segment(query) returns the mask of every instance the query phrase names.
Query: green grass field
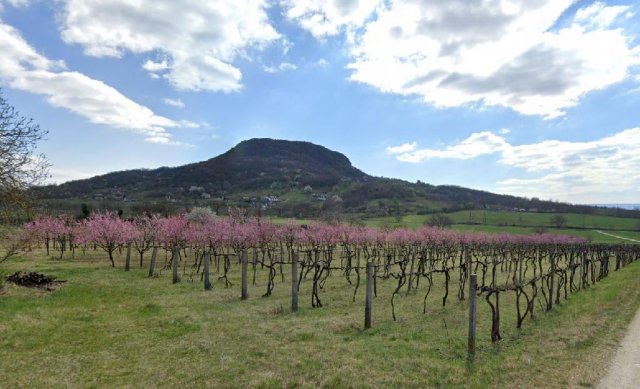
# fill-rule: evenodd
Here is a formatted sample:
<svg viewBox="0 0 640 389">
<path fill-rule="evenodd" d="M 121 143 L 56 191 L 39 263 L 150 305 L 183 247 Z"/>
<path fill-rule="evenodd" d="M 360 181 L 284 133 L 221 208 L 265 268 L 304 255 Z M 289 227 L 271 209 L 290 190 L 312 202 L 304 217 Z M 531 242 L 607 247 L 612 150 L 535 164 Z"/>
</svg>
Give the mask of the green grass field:
<svg viewBox="0 0 640 389">
<path fill-rule="evenodd" d="M 556 215 L 563 215 L 566 219 L 566 227 L 593 229 L 607 229 L 634 230 L 640 228 L 640 220 L 638 219 L 596 215 L 592 215 L 569 213 L 545 213 L 473 210 L 475 211 L 462 211 L 449 214 L 456 223 L 472 223 L 496 225 L 521 226 L 552 226 L 550 219 Z"/>
<path fill-rule="evenodd" d="M 466 363 L 467 306 L 451 295 L 447 307 L 441 308 L 442 281 L 434 277 L 436 286 L 429 297 L 427 315 L 422 313 L 423 291 L 397 297 L 398 322 L 391 320 L 389 299 L 394 280 L 380 281 L 373 309 L 374 328 L 363 331 L 363 287 L 352 303 L 353 288 L 338 273 L 330 278 L 320 296 L 325 306 L 315 309 L 310 306 L 310 282 L 302 282 L 299 314 L 289 313 L 290 284 L 278 278 L 273 296 L 264 299 L 265 273 L 258 272 L 258 285 L 249 287 L 250 300 L 240 302 L 237 265 L 228 288 L 214 278 L 214 291 L 204 292 L 198 278 L 192 283 L 186 275 L 181 283 L 172 286 L 168 269 L 157 278 L 146 278 L 146 268 L 123 272 L 121 257 L 116 269 L 110 268 L 104 255 L 96 252 L 83 259 L 79 251 L 75 260 L 52 260 L 33 254 L 1 264 L 5 274 L 17 270 L 36 270 L 68 281 L 62 288 L 51 293 L 6 284 L 0 298 L 0 387 L 257 387 L 261 388 L 366 387 L 557 387 L 594 385 L 628 322 L 640 305 L 640 290 L 636 284 L 640 273 L 640 263 L 634 263 L 581 293 L 575 294 L 547 314 L 536 308 L 536 321 L 527 320 L 520 332 L 515 329 L 515 315 L 507 295 L 503 297 L 502 332 L 504 340 L 494 346 L 489 339 L 490 319 L 486 302 L 479 300 L 478 350 L 475 363 Z"/>
<path fill-rule="evenodd" d="M 463 211 L 446 214 L 454 220 L 453 229 L 459 231 L 471 231 L 495 233 L 532 234 L 539 227 L 543 227 L 546 233 L 573 235 L 587 238 L 596 243 L 628 243 L 629 241 L 601 234 L 593 230 L 602 230 L 621 237 L 640 240 L 640 219 L 605 216 L 562 213 L 543 213 L 473 210 L 475 211 Z M 406 215 L 399 221 L 393 216 L 363 219 L 367 225 L 379 227 L 400 227 L 417 228 L 423 225 L 432 216 L 428 215 Z M 565 217 L 567 222 L 563 229 L 552 226 L 550 219 L 558 214 Z"/>
<path fill-rule="evenodd" d="M 595 215 L 590 215 L 570 213 L 545 213 L 525 212 L 491 211 L 474 210 L 472 211 L 462 211 L 446 214 L 453 219 L 455 224 L 472 224 L 508 227 L 535 227 L 539 226 L 548 227 L 554 227 L 550 220 L 553 216 L 560 215 L 566 217 L 566 227 L 570 228 L 589 229 L 623 230 L 630 231 L 636 231 L 640 229 L 640 219 Z M 402 222 L 410 226 L 418 226 L 430 218 L 430 215 L 408 215 L 402 217 Z M 381 224 L 388 223 L 395 223 L 395 217 L 385 217 L 366 219 L 372 222 Z"/>
</svg>

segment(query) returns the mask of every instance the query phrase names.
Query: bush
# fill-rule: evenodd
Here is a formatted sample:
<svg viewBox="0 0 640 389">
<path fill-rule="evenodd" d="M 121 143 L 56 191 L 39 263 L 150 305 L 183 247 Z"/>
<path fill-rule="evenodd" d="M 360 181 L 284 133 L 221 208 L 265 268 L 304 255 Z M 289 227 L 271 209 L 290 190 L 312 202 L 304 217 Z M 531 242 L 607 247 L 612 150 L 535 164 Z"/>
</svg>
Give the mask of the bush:
<svg viewBox="0 0 640 389">
<path fill-rule="evenodd" d="M 199 223 L 203 224 L 208 222 L 216 217 L 216 213 L 208 207 L 194 207 L 186 216 L 187 220 L 193 223 Z"/>
<path fill-rule="evenodd" d="M 558 228 L 563 228 L 566 224 L 567 220 L 564 216 L 560 215 L 555 215 L 557 216 L 553 216 L 550 220 L 551 224 L 557 227 Z"/>
<path fill-rule="evenodd" d="M 450 228 L 454 223 L 453 219 L 450 216 L 441 214 L 435 214 L 425 221 L 425 224 L 431 226 L 431 227 L 444 228 Z"/>
<path fill-rule="evenodd" d="M 533 228 L 533 232 L 537 234 L 542 234 L 546 233 L 546 228 L 545 230 L 544 226 L 538 226 Z"/>
</svg>

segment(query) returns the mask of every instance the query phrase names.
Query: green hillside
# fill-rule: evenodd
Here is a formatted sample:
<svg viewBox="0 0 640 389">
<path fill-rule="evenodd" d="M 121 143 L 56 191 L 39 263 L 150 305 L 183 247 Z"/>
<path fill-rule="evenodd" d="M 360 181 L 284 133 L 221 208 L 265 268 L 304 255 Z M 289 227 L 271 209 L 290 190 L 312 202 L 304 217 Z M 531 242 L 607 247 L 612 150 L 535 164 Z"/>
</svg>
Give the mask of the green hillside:
<svg viewBox="0 0 640 389">
<path fill-rule="evenodd" d="M 371 176 L 354 167 L 346 156 L 321 146 L 306 142 L 265 139 L 251 139 L 240 143 L 226 152 L 208 160 L 183 166 L 121 171 L 67 183 L 36 188 L 34 193 L 42 199 L 42 213 L 62 213 L 79 214 L 83 204 L 90 210 L 122 210 L 126 216 L 144 213 L 176 213 L 195 206 L 208 206 L 223 215 L 229 207 L 248 208 L 249 213 L 277 217 L 311 218 L 329 220 L 342 217 L 357 218 L 397 217 L 407 215 L 427 215 L 443 212 L 449 213 L 456 223 L 521 226 L 543 226 L 547 224 L 550 212 L 567 214 L 569 225 L 578 228 L 611 228 L 618 223 L 620 230 L 634 230 L 637 220 L 617 223 L 601 216 L 640 217 L 640 211 L 590 207 L 504 195 L 450 185 L 435 186 L 420 181 L 413 183 L 397 179 Z M 585 216 L 572 216 L 568 214 L 580 214 Z"/>
</svg>

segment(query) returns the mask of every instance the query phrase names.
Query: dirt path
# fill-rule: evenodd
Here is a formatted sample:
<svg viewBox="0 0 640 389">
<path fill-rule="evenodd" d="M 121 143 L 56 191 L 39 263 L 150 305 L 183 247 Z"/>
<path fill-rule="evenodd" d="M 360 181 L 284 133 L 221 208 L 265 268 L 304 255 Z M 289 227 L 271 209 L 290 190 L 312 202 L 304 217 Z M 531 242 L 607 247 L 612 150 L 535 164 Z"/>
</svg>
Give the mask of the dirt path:
<svg viewBox="0 0 640 389">
<path fill-rule="evenodd" d="M 640 240 L 639 240 L 628 238 L 623 237 L 612 234 L 599 230 L 592 230 L 595 232 L 612 237 L 616 238 L 633 242 L 640 243 Z"/>
<path fill-rule="evenodd" d="M 601 389 L 613 389 L 640 388 L 640 309 L 636 314 L 609 367 L 607 373 L 598 386 Z"/>
</svg>

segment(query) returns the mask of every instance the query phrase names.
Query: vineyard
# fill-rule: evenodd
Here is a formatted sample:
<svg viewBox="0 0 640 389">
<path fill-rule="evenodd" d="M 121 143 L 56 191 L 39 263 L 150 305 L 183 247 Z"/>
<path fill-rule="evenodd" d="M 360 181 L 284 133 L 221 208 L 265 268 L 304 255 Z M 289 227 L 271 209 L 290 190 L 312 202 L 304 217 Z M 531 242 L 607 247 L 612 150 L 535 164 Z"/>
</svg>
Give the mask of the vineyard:
<svg viewBox="0 0 640 389">
<path fill-rule="evenodd" d="M 7 249 L 14 252 L 42 247 L 48 256 L 75 258 L 102 249 L 115 268 L 118 255 L 124 256 L 124 270 L 131 269 L 134 253 L 140 267 L 147 266 L 149 277 L 156 277 L 164 272 L 171 272 L 173 284 L 182 281 L 202 282 L 206 291 L 214 287 L 238 288 L 241 300 L 249 298 L 249 290 L 265 298 L 272 295 L 276 287 L 291 288 L 291 311 L 297 312 L 300 286 L 308 286 L 300 299 L 313 308 L 322 308 L 329 297 L 322 293 L 329 279 L 341 280 L 352 289 L 352 303 L 358 305 L 358 293 L 366 288 L 365 329 L 371 326 L 371 310 L 380 304 L 389 304 L 393 321 L 398 319 L 398 301 L 413 295 L 412 305 L 404 304 L 402 309 L 418 310 L 426 315 L 438 306 L 444 307 L 453 299 L 460 301 L 476 296 L 488 305 L 491 317 L 479 317 L 492 323 L 490 337 L 493 342 L 501 340 L 501 314 L 515 315 L 515 327 L 520 328 L 527 318 L 533 319 L 539 312 L 549 311 L 572 293 L 585 289 L 640 257 L 640 247 L 636 245 L 613 245 L 591 244 L 580 238 L 558 235 L 495 235 L 475 233 L 458 233 L 447 230 L 424 227 L 416 230 L 402 229 L 384 229 L 321 224 L 303 225 L 292 223 L 276 225 L 239 214 L 231 218 L 191 217 L 181 215 L 164 218 L 157 217 L 123 220 L 112 214 L 94 214 L 88 220 L 76 221 L 64 218 L 42 218 L 24 226 L 16 235 Z M 477 276 L 477 285 L 469 285 L 471 273 Z"/>
</svg>

